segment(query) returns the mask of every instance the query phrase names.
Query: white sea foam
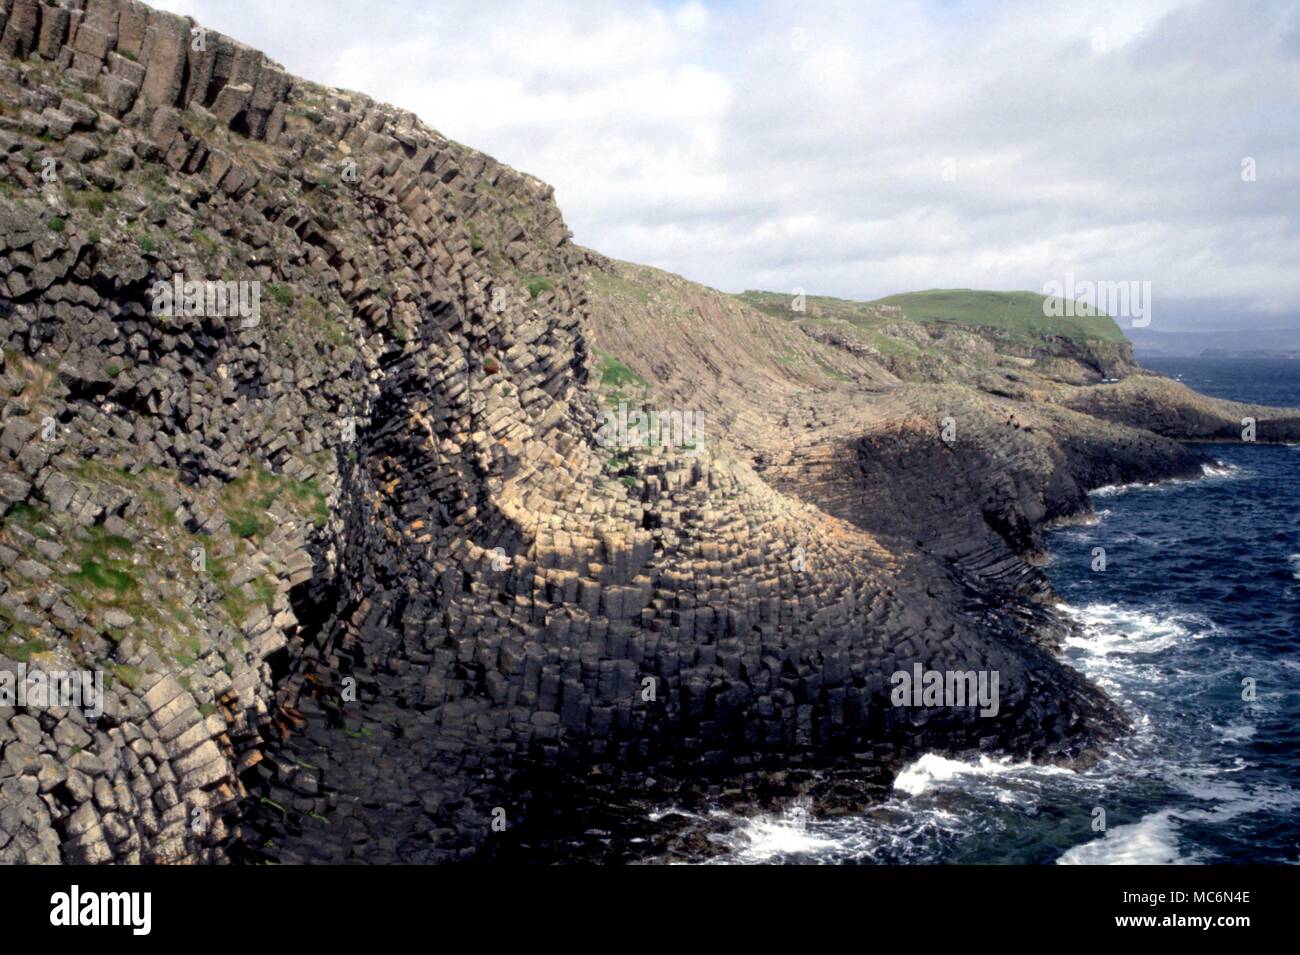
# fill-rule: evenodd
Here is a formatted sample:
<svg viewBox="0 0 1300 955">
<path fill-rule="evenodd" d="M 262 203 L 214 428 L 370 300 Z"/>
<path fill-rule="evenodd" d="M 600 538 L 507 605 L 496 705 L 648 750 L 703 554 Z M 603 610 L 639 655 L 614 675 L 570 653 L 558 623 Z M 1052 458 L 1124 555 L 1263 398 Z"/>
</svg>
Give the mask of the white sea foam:
<svg viewBox="0 0 1300 955">
<path fill-rule="evenodd" d="M 838 841 L 819 833 L 811 824 L 807 811 L 798 805 L 778 815 L 767 815 L 737 820 L 737 826 L 726 835 L 710 836 L 711 840 L 720 842 L 731 850 L 728 856 L 714 861 L 754 864 L 792 857 L 820 857 L 838 848 Z"/>
<path fill-rule="evenodd" d="M 1251 813 L 1277 812 L 1300 804 L 1300 791 L 1249 786 L 1250 742 L 1257 729 L 1248 712 L 1217 724 L 1206 720 L 1195 732 L 1209 747 L 1203 759 L 1171 740 L 1162 701 L 1171 681 L 1195 696 L 1199 684 L 1223 675 L 1205 663 L 1220 663 L 1234 674 L 1244 666 L 1231 641 L 1218 640 L 1189 657 L 1181 651 L 1222 631 L 1204 615 L 1149 606 L 1140 609 L 1100 602 L 1078 606 L 1058 605 L 1081 626 L 1067 641 L 1067 659 L 1109 692 L 1128 711 L 1137 732 L 1112 743 L 1104 760 L 1081 772 L 984 755 L 958 759 L 930 752 L 900 771 L 890 796 L 861 814 L 813 821 L 798 805 L 785 812 L 752 817 L 722 813 L 729 831 L 707 837 L 727 850 L 712 863 L 816 862 L 931 863 L 998 855 L 1000 834 L 1015 832 L 1043 806 L 1124 806 L 1131 797 L 1118 796 L 1133 782 L 1167 795 L 1160 811 L 1114 809 L 1109 832 L 1058 852 L 1058 864 L 1194 864 L 1219 860 L 1214 850 L 1197 845 L 1199 831 Z"/>
<path fill-rule="evenodd" d="M 1288 562 L 1292 565 L 1293 571 L 1293 577 L 1300 580 L 1300 553 L 1289 555 Z"/>
<path fill-rule="evenodd" d="M 1248 476 L 1250 472 L 1237 465 L 1216 459 L 1215 461 L 1201 464 L 1202 477 L 1199 479 L 1175 478 L 1162 481 L 1148 482 L 1143 481 L 1106 485 L 1094 489 L 1089 493 L 1094 497 L 1109 497 L 1132 491 L 1162 491 L 1194 483 L 1199 480 L 1212 479 L 1218 480 L 1239 478 Z"/>
<path fill-rule="evenodd" d="M 1127 491 L 1139 489 L 1155 488 L 1160 486 L 1154 483 L 1142 482 L 1132 482 L 1132 483 L 1108 485 L 1102 486 L 1094 489 L 1090 492 L 1093 497 L 1108 497 L 1123 493 Z"/>
<path fill-rule="evenodd" d="M 911 796 L 919 796 L 933 789 L 959 784 L 968 779 L 976 780 L 1019 773 L 1063 773 L 1069 771 L 1054 767 L 1037 765 L 1025 762 L 1013 762 L 1009 757 L 995 758 L 983 755 L 973 762 L 958 760 L 929 752 L 903 769 L 895 779 L 894 788 Z"/>
<path fill-rule="evenodd" d="M 1103 836 L 1069 849 L 1055 861 L 1061 865 L 1095 865 L 1184 864 L 1190 861 L 1180 855 L 1174 812 L 1170 810 L 1162 810 L 1143 817 L 1138 823 L 1110 827 Z"/>
<path fill-rule="evenodd" d="M 1212 636 L 1219 631 L 1215 623 L 1202 615 L 1150 609 L 1134 609 L 1106 603 L 1093 603 L 1081 606 L 1058 604 L 1060 610 L 1080 624 L 1080 630 L 1066 637 L 1064 649 L 1066 660 L 1107 691 L 1137 719 L 1140 734 L 1152 727 L 1140 720 L 1141 715 L 1161 705 L 1158 699 L 1166 684 L 1187 677 L 1170 666 L 1173 651 L 1180 646 Z"/>
<path fill-rule="evenodd" d="M 1232 780 L 1221 780 L 1208 776 L 1200 780 L 1184 780 L 1182 788 L 1195 798 L 1215 804 L 1206 808 L 1180 810 L 1176 815 L 1183 819 L 1218 824 L 1243 816 L 1259 812 L 1281 813 L 1295 808 L 1300 802 L 1300 796 L 1292 789 L 1281 789 L 1277 787 L 1247 787 L 1243 784 Z M 1250 767 L 1242 762 L 1239 771 L 1244 771 Z"/>
<path fill-rule="evenodd" d="M 1168 766 L 1165 778 L 1193 798 L 1211 804 L 1204 808 L 1166 809 L 1144 816 L 1138 823 L 1113 827 L 1102 837 L 1071 848 L 1057 858 L 1057 864 L 1188 864 L 1215 860 L 1203 853 L 1186 855 L 1180 851 L 1178 824 L 1187 822 L 1219 826 L 1239 817 L 1259 812 L 1276 813 L 1293 809 L 1300 804 L 1300 795 L 1290 788 L 1264 787 L 1249 788 L 1242 783 L 1220 777 L 1248 769 L 1249 765 L 1238 759 L 1232 767 L 1196 766 Z"/>
<path fill-rule="evenodd" d="M 1232 723 L 1225 726 L 1221 726 L 1214 724 L 1210 724 L 1211 728 L 1219 734 L 1219 742 L 1225 744 L 1245 742 L 1253 738 L 1257 731 L 1257 727 L 1250 723 Z"/>
<path fill-rule="evenodd" d="M 1066 646 L 1077 649 L 1093 657 L 1106 657 L 1116 654 L 1149 654 L 1165 650 L 1191 639 L 1198 639 L 1213 633 L 1217 629 L 1212 621 L 1195 614 L 1169 614 L 1125 608 L 1115 604 L 1093 603 L 1078 607 L 1060 603 L 1057 607 L 1081 624 L 1083 632 L 1066 638 Z"/>
<path fill-rule="evenodd" d="M 681 816 L 687 818 L 701 820 L 705 819 L 705 817 L 697 813 L 674 807 L 670 807 L 659 810 L 655 810 L 648 813 L 647 818 L 653 822 L 657 822 L 669 816 Z"/>
<path fill-rule="evenodd" d="M 1229 477 L 1239 473 L 1241 469 L 1238 465 L 1230 464 L 1217 460 L 1213 463 L 1203 463 L 1201 466 L 1203 475 L 1210 478 Z"/>
</svg>

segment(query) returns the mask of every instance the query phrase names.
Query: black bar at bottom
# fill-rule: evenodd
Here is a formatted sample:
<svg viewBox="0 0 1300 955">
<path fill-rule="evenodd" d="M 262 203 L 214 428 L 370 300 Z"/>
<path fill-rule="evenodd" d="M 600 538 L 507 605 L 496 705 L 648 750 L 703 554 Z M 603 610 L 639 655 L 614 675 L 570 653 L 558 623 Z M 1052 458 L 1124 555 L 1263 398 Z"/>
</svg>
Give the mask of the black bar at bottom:
<svg viewBox="0 0 1300 955">
<path fill-rule="evenodd" d="M 129 946 L 144 942 L 234 942 L 238 939 L 338 944 L 352 938 L 374 945 L 377 932 L 391 942 L 434 926 L 483 926 L 496 942 L 504 930 L 528 935 L 576 923 L 584 936 L 593 928 L 679 934 L 692 925 L 725 931 L 729 937 L 771 929 L 771 921 L 880 928 L 910 926 L 931 941 L 951 936 L 971 941 L 973 928 L 1064 930 L 1064 937 L 1186 938 L 1193 934 L 1230 943 L 1260 929 L 1281 930 L 1293 924 L 1297 870 L 1292 867 L 854 867 L 831 872 L 756 872 L 728 875 L 667 873 L 660 867 L 594 873 L 591 867 L 225 867 L 12 868 L 0 871 L 0 897 L 6 901 L 8 941 L 27 936 L 120 938 Z M 116 893 L 148 893 L 148 935 L 144 934 L 144 897 Z M 69 924 L 114 918 L 119 925 Z"/>
</svg>

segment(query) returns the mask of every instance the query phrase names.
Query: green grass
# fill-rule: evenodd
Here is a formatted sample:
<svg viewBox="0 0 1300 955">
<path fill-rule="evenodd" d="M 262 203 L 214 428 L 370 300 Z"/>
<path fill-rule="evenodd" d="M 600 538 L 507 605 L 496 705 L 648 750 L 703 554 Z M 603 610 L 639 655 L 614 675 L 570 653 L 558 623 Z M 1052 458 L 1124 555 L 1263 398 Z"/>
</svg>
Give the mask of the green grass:
<svg viewBox="0 0 1300 955">
<path fill-rule="evenodd" d="M 1095 310 L 1083 315 L 1055 317 L 1044 315 L 1044 295 L 1031 292 L 994 292 L 970 290 L 932 290 L 886 297 L 872 304 L 900 306 L 908 318 L 924 322 L 940 322 L 996 328 L 1010 333 L 1014 337 L 1060 335 L 1075 339 L 1122 343 L 1126 340 L 1118 325 L 1109 317 Z M 1077 312 L 1084 309 L 1081 303 L 1075 303 Z"/>
<path fill-rule="evenodd" d="M 97 188 L 92 188 L 81 191 L 64 191 L 73 204 L 88 211 L 97 216 L 103 214 L 112 197 L 109 193 Z"/>
<path fill-rule="evenodd" d="M 5 649 L 5 655 L 18 662 L 27 663 L 32 655 L 46 652 L 48 648 L 44 642 L 38 639 L 31 639 L 23 642 L 15 647 Z"/>
<path fill-rule="evenodd" d="M 134 666 L 119 664 L 111 667 L 114 677 L 133 690 L 139 687 L 143 674 L 139 668 Z"/>
<path fill-rule="evenodd" d="M 208 569 L 224 596 L 218 603 L 232 623 L 241 627 L 253 609 L 260 604 L 270 609 L 273 605 L 276 592 L 274 583 L 265 577 L 256 578 L 240 587 L 233 586 L 231 582 L 231 568 L 225 561 L 219 558 L 211 558 L 208 563 Z M 235 640 L 236 649 L 242 649 L 242 637 Z"/>
<path fill-rule="evenodd" d="M 235 536 L 241 538 L 253 538 L 265 536 L 274 529 L 273 520 L 267 510 L 278 500 L 282 500 L 296 513 L 309 517 L 317 527 L 323 527 L 330 515 L 326 496 L 315 481 L 301 481 L 257 467 L 248 474 L 227 484 L 221 493 L 221 504 Z"/>
<path fill-rule="evenodd" d="M 102 527 L 90 528 L 88 540 L 81 545 L 78 557 L 79 571 L 69 576 L 69 583 L 82 586 L 83 592 L 104 592 L 112 595 L 109 599 L 113 604 L 138 592 L 138 586 L 133 574 L 134 566 L 128 558 L 133 553 L 133 545 L 123 537 L 107 533 Z"/>
<path fill-rule="evenodd" d="M 650 288 L 614 274 L 593 270 L 588 277 L 588 286 L 594 298 L 627 297 L 643 304 L 651 303 L 653 296 Z"/>
<path fill-rule="evenodd" d="M 12 506 L 4 519 L 5 523 L 12 521 L 31 533 L 36 533 L 39 525 L 49 514 L 46 507 L 30 505 L 23 501 Z"/>
<path fill-rule="evenodd" d="M 267 291 L 275 302 L 282 307 L 287 308 L 291 307 L 294 301 L 294 296 L 292 288 L 285 284 L 277 283 L 271 283 L 267 285 Z"/>
<path fill-rule="evenodd" d="M 269 522 L 262 519 L 254 510 L 241 510 L 228 516 L 231 534 L 241 539 L 251 538 L 264 535 L 271 530 Z"/>
<path fill-rule="evenodd" d="M 326 342 L 338 348 L 352 348 L 353 341 L 348 329 L 315 298 L 310 296 L 305 296 L 300 299 L 294 312 L 296 318 L 319 334 Z M 290 290 L 291 302 L 293 296 Z"/>
<path fill-rule="evenodd" d="M 740 293 L 737 297 L 760 310 L 781 318 L 805 321 L 843 320 L 861 330 L 876 332 L 888 325 L 908 321 L 930 324 L 945 324 L 995 330 L 999 337 L 1031 343 L 1048 336 L 1063 336 L 1074 340 L 1121 344 L 1126 340 L 1118 325 L 1109 317 L 1099 312 L 1068 317 L 1053 317 L 1044 314 L 1045 296 L 1032 292 L 1008 292 L 961 289 L 946 289 L 899 294 L 868 302 L 861 302 L 822 296 L 807 296 L 803 313 L 791 310 L 792 296 L 781 293 L 750 291 Z M 867 339 L 879 347 L 874 335 Z M 892 312 L 892 308 L 900 309 L 902 314 Z"/>
<path fill-rule="evenodd" d="M 814 360 L 818 366 L 825 375 L 833 380 L 843 382 L 849 382 L 853 380 L 851 376 L 840 371 L 831 366 L 829 363 L 819 356 L 814 355 Z"/>
<path fill-rule="evenodd" d="M 192 234 L 193 240 L 202 246 L 203 251 L 200 253 L 205 257 L 210 257 L 216 254 L 218 247 L 218 243 L 212 237 L 202 230 L 194 230 Z"/>
<path fill-rule="evenodd" d="M 57 233 L 62 233 L 65 229 L 65 222 L 61 217 L 55 216 L 50 219 L 47 224 L 50 231 Z"/>
<path fill-rule="evenodd" d="M 596 354 L 598 359 L 598 369 L 602 386 L 614 389 L 620 389 L 630 385 L 642 388 L 648 389 L 649 385 L 639 374 L 612 356 L 598 350 Z"/>
<path fill-rule="evenodd" d="M 536 299 L 544 292 L 554 290 L 554 284 L 547 278 L 543 276 L 531 276 L 527 283 L 527 288 L 531 299 Z"/>
<path fill-rule="evenodd" d="M 276 601 L 276 588 L 264 577 L 257 577 L 242 587 L 230 587 L 228 576 L 225 582 L 218 583 L 226 593 L 220 601 L 220 606 L 235 626 L 242 626 L 254 608 L 259 604 L 269 609 Z M 247 590 L 252 590 L 252 596 L 247 594 Z"/>
</svg>

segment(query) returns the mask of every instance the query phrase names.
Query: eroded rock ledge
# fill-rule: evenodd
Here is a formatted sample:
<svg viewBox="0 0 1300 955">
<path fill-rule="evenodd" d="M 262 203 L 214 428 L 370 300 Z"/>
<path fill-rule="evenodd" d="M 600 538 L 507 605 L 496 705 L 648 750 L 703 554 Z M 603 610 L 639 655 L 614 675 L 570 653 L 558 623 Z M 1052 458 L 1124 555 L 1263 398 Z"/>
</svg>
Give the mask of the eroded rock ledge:
<svg viewBox="0 0 1300 955">
<path fill-rule="evenodd" d="M 1051 654 L 1061 626 L 1042 605 L 1048 586 L 1031 564 L 1045 523 L 1087 509 L 1086 489 L 1105 482 L 1194 474 L 1201 460 L 1175 439 L 1219 435 L 1241 408 L 1170 391 L 1149 419 L 1135 408 L 1157 393 L 1144 376 L 1095 385 L 1102 373 L 1133 372 L 1125 358 L 1045 342 L 1036 356 L 959 329 L 941 333 L 921 367 L 826 341 L 686 280 L 612 262 L 573 246 L 548 186 L 452 142 L 393 107 L 293 78 L 258 52 L 189 22 L 128 0 L 54 4 L 0 0 L 0 395 L 0 661 L 5 667 L 100 668 L 114 677 L 102 714 L 0 707 L 0 862 L 447 861 L 496 850 L 575 797 L 714 795 L 791 780 L 790 772 L 844 766 L 843 790 L 919 751 L 977 748 L 1066 761 L 1090 758 L 1124 720 L 1111 703 Z M 614 355 L 628 365 L 649 400 L 705 412 L 705 447 L 608 449 L 595 440 Z M 912 665 L 1000 671 L 1000 715 L 890 707 L 887 676 Z M 224 316 L 153 313 L 151 288 L 176 277 L 260 282 L 263 311 L 252 326 Z M 1267 439 L 1296 439 L 1296 414 L 1257 408 Z M 957 441 L 938 440 L 943 417 L 957 421 Z"/>
</svg>

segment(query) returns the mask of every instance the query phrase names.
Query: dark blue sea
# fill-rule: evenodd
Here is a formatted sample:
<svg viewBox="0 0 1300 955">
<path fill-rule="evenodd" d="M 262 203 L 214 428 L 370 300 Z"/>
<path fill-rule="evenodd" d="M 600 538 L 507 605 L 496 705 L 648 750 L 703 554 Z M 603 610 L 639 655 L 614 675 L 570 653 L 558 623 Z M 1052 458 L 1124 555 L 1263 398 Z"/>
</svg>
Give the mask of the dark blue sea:
<svg viewBox="0 0 1300 955">
<path fill-rule="evenodd" d="M 986 758 L 966 762 L 928 754 L 902 772 L 888 801 L 863 816 L 818 820 L 796 806 L 781 815 L 734 819 L 723 862 L 931 863 L 1297 863 L 1300 857 L 1300 446 L 1197 445 L 1215 461 L 1202 480 L 1100 489 L 1093 494 L 1096 523 L 1052 531 L 1047 572 L 1080 633 L 1064 650 L 1064 657 L 1123 705 L 1136 727 L 1133 735 L 1114 744 L 1103 761 L 1084 773 Z M 1145 365 L 1213 396 L 1274 405 L 1300 407 L 1300 362 L 1282 359 L 1151 359 Z M 1091 570 L 1096 547 L 1106 549 L 1106 571 Z"/>
</svg>

